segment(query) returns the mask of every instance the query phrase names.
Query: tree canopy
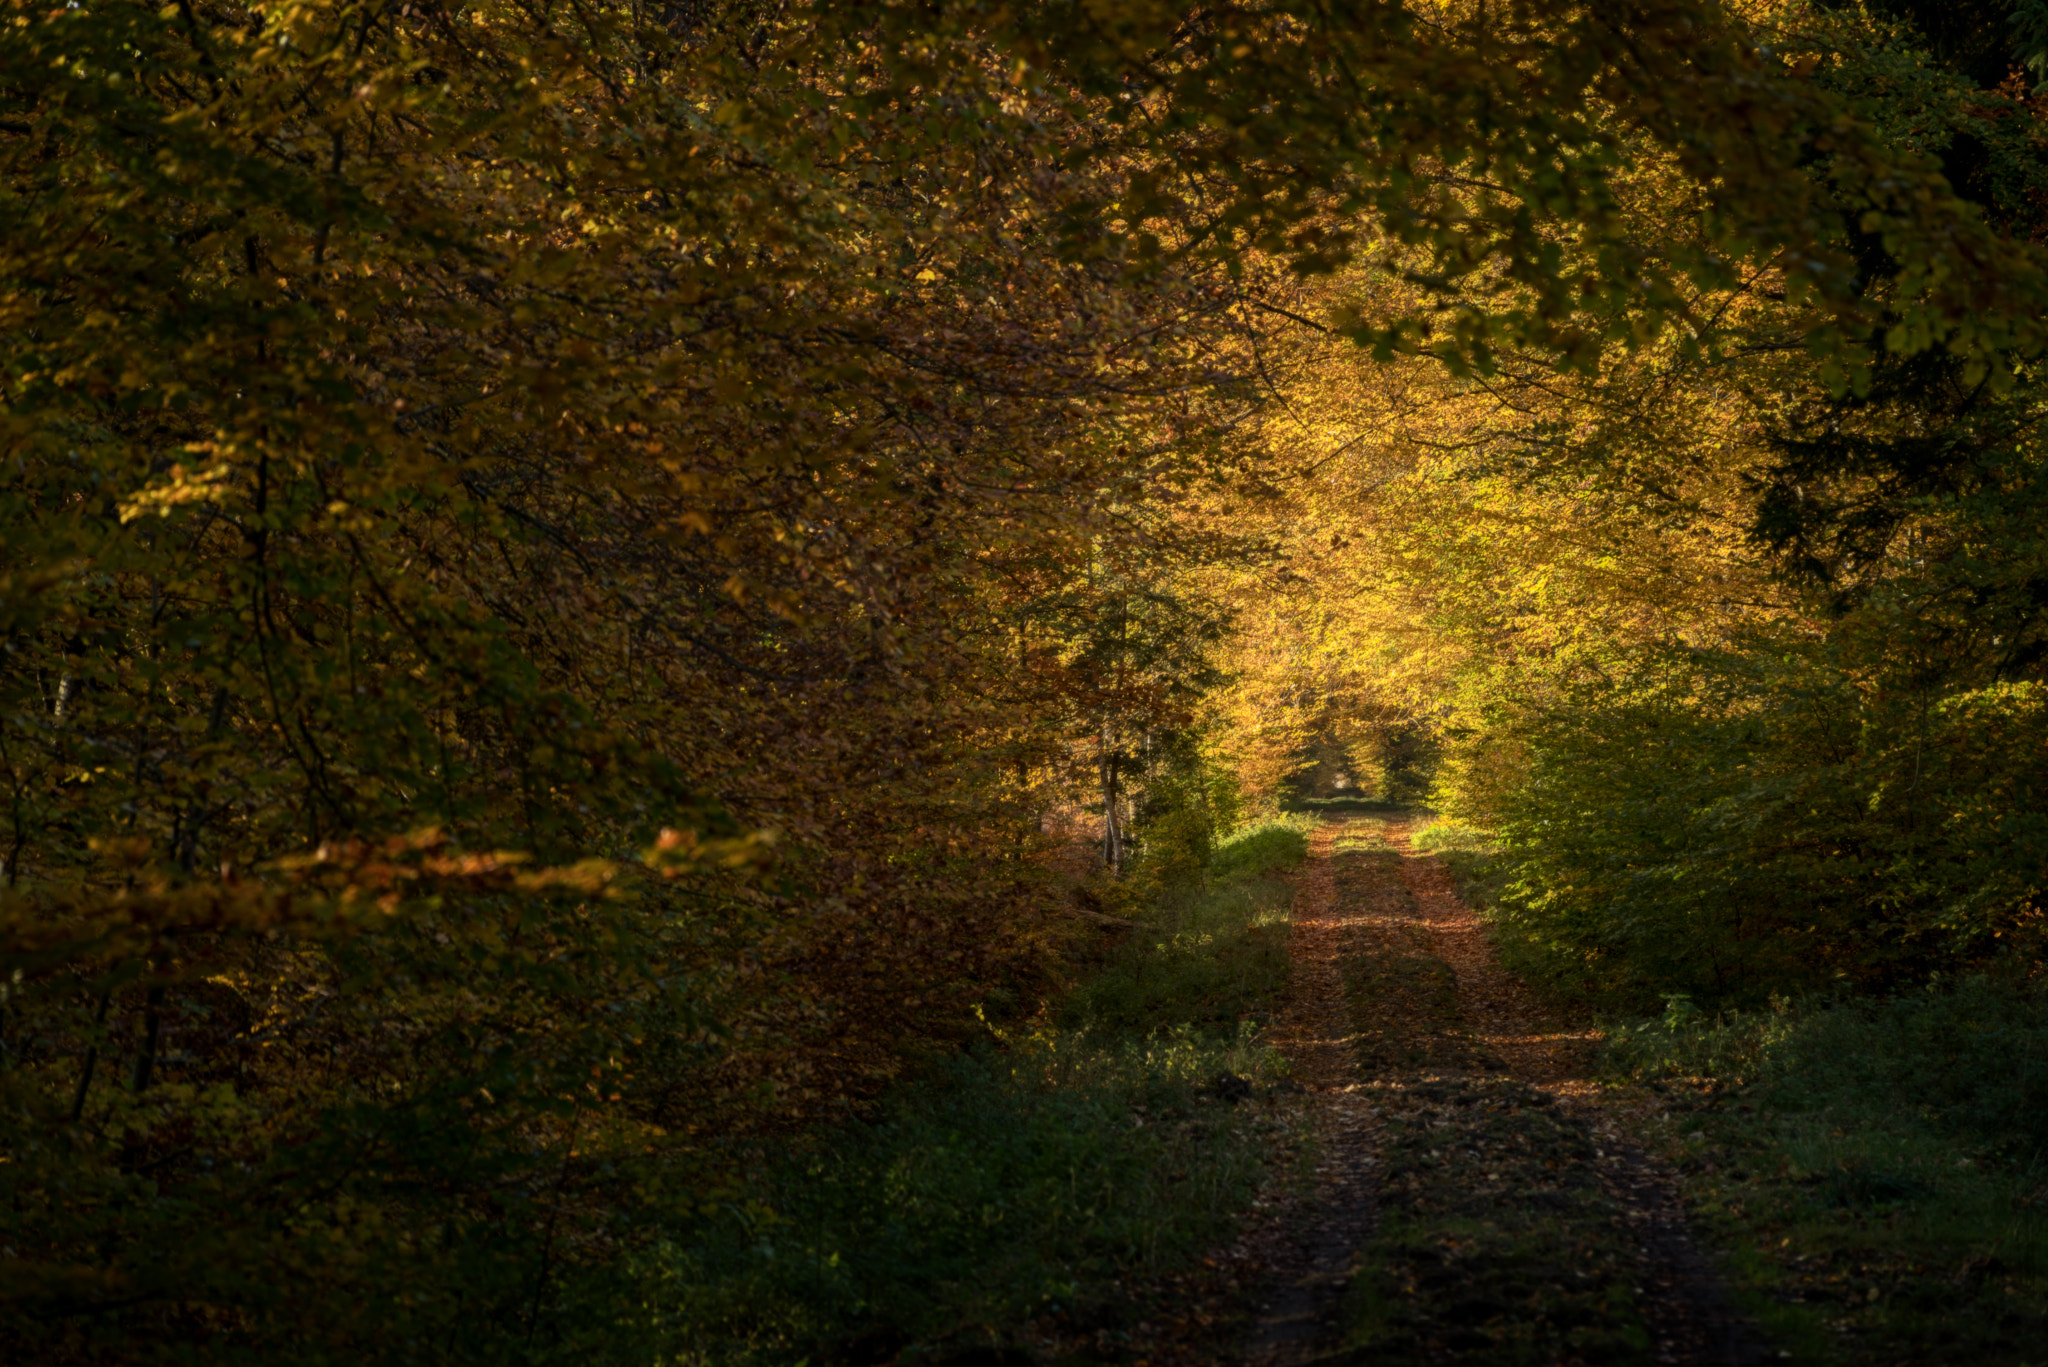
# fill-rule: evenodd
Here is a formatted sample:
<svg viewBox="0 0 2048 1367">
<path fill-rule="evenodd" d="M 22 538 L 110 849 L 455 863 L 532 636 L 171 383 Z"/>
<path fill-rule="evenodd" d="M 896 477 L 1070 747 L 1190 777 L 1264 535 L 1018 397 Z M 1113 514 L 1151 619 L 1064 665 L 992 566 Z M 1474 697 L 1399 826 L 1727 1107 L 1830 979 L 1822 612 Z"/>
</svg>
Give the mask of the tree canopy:
<svg viewBox="0 0 2048 1367">
<path fill-rule="evenodd" d="M 1637 1001 L 1671 988 L 1744 1000 L 1826 980 L 1878 985 L 2038 947 L 2047 601 L 2039 385 L 2047 198 L 2038 7 L 1669 0 L 803 3 L 798 0 L 81 0 L 0 23 L 0 946 L 0 1183 L 9 1211 L 0 1343 L 51 1362 L 181 1361 L 188 1345 L 259 1361 L 526 1360 L 580 1353 L 588 1306 L 672 1211 L 728 1190 L 742 1141 L 853 1113 L 920 1048 L 962 1039 L 976 1003 L 1028 1003 L 1091 926 L 1056 858 L 1066 816 L 1097 803 L 1111 865 L 1155 862 L 1327 753 L 1437 798 L 1525 855 L 1512 924 L 1561 978 Z"/>
</svg>

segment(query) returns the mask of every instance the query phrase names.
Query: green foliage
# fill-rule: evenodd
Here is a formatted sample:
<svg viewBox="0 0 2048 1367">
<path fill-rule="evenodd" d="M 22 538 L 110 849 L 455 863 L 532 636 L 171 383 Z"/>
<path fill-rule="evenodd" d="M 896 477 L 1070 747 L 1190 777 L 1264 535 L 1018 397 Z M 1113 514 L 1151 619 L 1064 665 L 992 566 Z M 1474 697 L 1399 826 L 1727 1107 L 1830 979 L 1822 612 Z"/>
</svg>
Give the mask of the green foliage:
<svg viewBox="0 0 2048 1367">
<path fill-rule="evenodd" d="M 1083 1310 L 1116 1298 L 1122 1277 L 1146 1275 L 1187 1259 L 1225 1236 L 1262 1174 L 1273 1121 L 1227 1105 L 1208 1088 L 1223 1073 L 1262 1084 L 1273 1076 L 1273 1057 L 1245 1037 L 1206 1036 L 1185 1028 L 1105 1043 L 1084 1032 L 1040 1030 L 947 1061 L 926 1081 L 890 1099 L 889 1117 L 872 1126 L 817 1136 L 749 1184 L 748 1194 L 672 1231 L 636 1261 L 632 1275 L 651 1314 L 635 1326 L 670 1361 L 732 1363 L 800 1362 L 822 1345 L 868 1337 L 900 1346 L 908 1341 L 986 1343 L 1036 1313 Z"/>
<path fill-rule="evenodd" d="M 2039 753 L 2048 736 L 2048 694 L 2038 682 L 1999 682 L 1973 667 L 1955 666 L 1948 678 L 1871 676 L 1890 662 L 1864 655 L 1863 621 L 1820 649 L 1781 638 L 1755 641 L 1747 651 L 1653 651 L 1632 673 L 1585 684 L 1528 729 L 1530 775 L 1496 829 L 1513 877 L 1498 906 L 1498 924 L 1505 937 L 1549 959 L 1560 980 L 1641 1008 L 1666 992 L 1687 992 L 1705 1003 L 1746 1002 L 1841 982 L 1874 987 L 1909 981 L 1938 969 L 2038 950 L 2040 922 L 2033 903 L 2048 841 Z"/>
<path fill-rule="evenodd" d="M 1674 996 L 1662 1018 L 1610 1028 L 1606 1056 L 1610 1065 L 1631 1077 L 1700 1076 L 1749 1086 L 1756 1099 L 1784 1112 L 1831 1112 L 1864 1124 L 1926 1129 L 1969 1153 L 2009 1163 L 2020 1176 L 2048 1172 L 2048 1000 L 2038 988 L 1974 976 L 1951 986 L 1928 988 L 1881 1000 L 1856 1000 L 1711 1015 Z"/>
<path fill-rule="evenodd" d="M 1766 1057 L 1790 1029 L 1794 1020 L 1784 999 L 1777 999 L 1769 1009 L 1749 1011 L 1731 1008 L 1708 1016 L 1685 994 L 1671 994 L 1662 1016 L 1623 1020 L 1607 1026 L 1604 1060 L 1623 1075 L 1637 1078 L 1678 1077 L 1709 1077 L 1739 1083 L 1753 1078 Z"/>
<path fill-rule="evenodd" d="M 629 1274 L 645 1313 L 628 1316 L 619 1333 L 683 1363 L 790 1363 L 849 1344 L 996 1345 L 1032 1314 L 1091 1310 L 1115 1301 L 1124 1283 L 1191 1257 L 1223 1236 L 1262 1175 L 1281 1119 L 1257 1106 L 1235 1106 L 1236 1078 L 1263 1094 L 1285 1065 L 1256 1039 L 1256 1023 L 1285 984 L 1288 887 L 1269 876 L 1306 852 L 1301 823 L 1284 821 L 1248 827 L 1220 847 L 1229 880 L 1165 892 L 1109 959 L 1040 1020 L 937 1063 L 923 1080 L 894 1092 L 876 1123 L 813 1133 L 698 1217 L 667 1226 Z"/>
<path fill-rule="evenodd" d="M 1734 1261 L 1754 1311 L 1780 1343 L 1817 1361 L 1859 1361 L 1857 1344 L 1883 1344 L 1886 1354 L 1959 1364 L 2032 1361 L 2048 1323 L 2048 1215 L 2039 1200 L 2048 1165 L 2048 1004 L 2037 985 L 1975 978 L 1882 1000 L 1819 1001 L 1710 1015 L 1675 997 L 1661 1018 L 1610 1026 L 1605 1058 L 1616 1074 L 1661 1086 L 1679 1079 L 1661 1141 L 1686 1178 L 1688 1201 L 1736 1251 Z M 1683 1084 L 1708 1088 L 1691 1101 Z"/>
<path fill-rule="evenodd" d="M 1138 803 L 1133 830 L 1140 852 L 1132 871 L 1148 890 L 1193 887 L 1211 867 L 1219 834 L 1237 824 L 1243 805 L 1234 775 L 1209 761 L 1189 735 L 1174 735 L 1154 746 L 1143 795 Z"/>
<path fill-rule="evenodd" d="M 1243 882 L 1167 893 L 1130 933 L 1130 940 L 1094 978 L 1071 995 L 1062 1017 L 1080 1028 L 1128 1032 L 1146 1030 L 1165 1020 L 1183 1019 L 1226 1030 L 1267 1008 L 1288 971 L 1287 909 L 1292 889 L 1277 881 L 1248 875 Z"/>
<path fill-rule="evenodd" d="M 1394 313 L 1341 312 L 1332 328 L 1384 354 L 1430 351 L 1461 375 L 1493 370 L 1517 344 L 1577 371 L 1664 334 L 1697 360 L 1693 299 L 1772 269 L 1807 313 L 1785 330 L 1856 391 L 1875 349 L 1954 354 L 1937 396 L 2012 381 L 2039 331 L 2040 271 L 2014 216 L 2032 182 L 1999 170 L 1995 223 L 1956 198 L 1927 151 L 1866 135 L 1845 89 L 1802 80 L 1702 0 L 1467 8 L 1428 30 L 1399 4 L 860 5 L 528 0 L 98 0 L 11 15 L 0 37 L 0 959 L 5 978 L 0 1193 L 25 1222 L 0 1264 L 0 1350 L 57 1361 L 499 1361 L 577 1355 L 607 1323 L 607 1277 L 656 1238 L 635 1211 L 689 1209 L 711 1182 L 704 1151 L 857 1106 L 986 991 L 1037 981 L 1050 955 L 1031 776 L 1093 745 L 1112 818 L 1122 762 L 1187 719 L 1224 619 L 1164 571 L 1239 553 L 1186 512 L 1193 490 L 1266 481 L 1245 409 L 1266 403 L 1245 320 L 1271 279 L 1365 261 L 1418 291 Z M 1169 992 L 1230 1021 L 1274 979 L 1256 894 L 1169 914 L 1244 955 Z M 1158 884 L 1192 888 L 1231 802 L 1194 772 L 1162 784 L 1152 843 Z M 1615 186 L 1638 153 L 1684 177 L 1690 227 L 1645 245 Z M 1998 933 L 2020 880 L 2006 840 L 1965 938 Z M 1787 519 L 1785 545 L 1860 546 L 1866 519 Z M 1998 503 L 2026 465 L 1906 490 Z M 2031 603 L 2026 567 L 1952 585 Z M 2010 744 L 2030 740 L 2032 696 L 2013 695 Z M 1881 478 L 1917 468 L 1895 442 L 1869 467 Z"/>
<path fill-rule="evenodd" d="M 1410 838 L 1414 849 L 1427 853 L 1448 855 L 1457 852 L 1484 854 L 1492 848 L 1493 840 L 1483 830 L 1446 819 L 1438 819 L 1430 822 Z"/>
<path fill-rule="evenodd" d="M 1802 313 L 1792 286 L 1729 290 L 1714 308 L 1724 353 L 1711 362 L 1657 345 L 1609 349 L 1599 378 L 1539 380 L 1533 351 L 1499 384 L 1431 389 L 1434 422 L 1405 430 L 1358 470 L 1373 548 L 1327 582 L 1331 602 L 1369 580 L 1407 610 L 1359 608 L 1358 675 L 1370 676 L 1375 649 L 1398 660 L 1382 706 L 1437 725 L 1447 749 L 1434 800 L 1499 841 L 1497 925 L 1509 955 L 1614 1008 L 1646 1013 L 1673 992 L 1713 1006 L 1844 986 L 1885 991 L 2003 959 L 2038 958 L 2048 839 L 2040 758 L 2048 738 L 2047 396 L 2030 347 L 2007 350 L 2010 384 L 1993 383 L 1910 321 L 1909 280 L 1942 269 L 1940 254 L 1911 247 L 1874 216 L 1842 225 L 1837 243 L 1856 260 L 1858 298 L 1884 339 L 1852 363 L 1782 349 Z M 1952 219 L 2038 238 L 2048 186 L 2039 102 L 1981 86 L 1907 32 L 1850 6 L 1762 10 L 1773 43 L 1897 154 L 1938 160 L 1964 207 Z M 1858 195 L 1843 158 L 1813 162 L 1816 190 L 1843 208 Z M 1635 221 L 1645 236 L 1684 231 L 1688 217 L 1647 210 Z M 1311 567 L 1342 553 L 1337 535 L 1299 553 Z M 1931 24 L 1963 12 L 1956 7 L 1900 5 Z M 1965 29 L 2003 14 L 1973 5 Z"/>
<path fill-rule="evenodd" d="M 1436 856 L 1449 869 L 1465 901 L 1484 915 L 1489 915 L 1498 902 L 1507 878 L 1507 865 L 1493 836 L 1483 830 L 1446 819 L 1436 819 L 1411 836 L 1411 843 L 1416 850 Z"/>
<path fill-rule="evenodd" d="M 1298 864 L 1306 859 L 1309 836 L 1321 822 L 1311 815 L 1293 814 L 1253 820 L 1231 831 L 1218 845 L 1212 857 L 1210 867 L 1213 876 L 1222 880 L 1266 876 Z"/>
<path fill-rule="evenodd" d="M 1216 268 L 1131 270 L 1100 215 L 1128 181 L 1113 159 L 1047 157 L 1046 130 L 1084 112 L 942 16 L 850 7 L 295 1 L 109 4 L 10 16 L 0 35 L 0 1028 L 0 1197 L 25 1220 L 0 1261 L 0 1357 L 100 1364 L 209 1356 L 218 1361 L 522 1361 L 564 1341 L 568 1289 L 641 1237 L 632 1209 L 689 1203 L 712 1138 L 790 1126 L 870 1097 L 928 1035 L 957 1037 L 974 998 L 1040 980 L 1052 954 L 1031 835 L 1039 809 L 989 758 L 1060 750 L 1066 739 L 1042 679 L 1016 668 L 1004 598 L 1018 576 L 1120 544 L 1114 518 L 1214 465 L 1206 404 L 1233 385 L 1201 326 L 1229 295 Z"/>
<path fill-rule="evenodd" d="M 2039 0 L 2014 0 L 2009 11 L 2013 34 L 2013 55 L 2021 59 L 2026 69 L 2034 76 L 2037 90 L 2048 78 L 2048 5 Z"/>
<path fill-rule="evenodd" d="M 1073 1029 L 1138 1035 L 1166 1024 L 1191 1024 L 1229 1032 L 1257 1019 L 1272 1004 L 1289 971 L 1288 911 L 1293 889 L 1274 875 L 1305 859 L 1307 823 L 1296 817 L 1252 823 L 1232 833 L 1216 849 L 1207 877 L 1200 885 L 1168 888 L 1139 910 L 1136 926 L 1098 972 L 1072 992 L 1062 1006 L 1062 1017 Z"/>
</svg>

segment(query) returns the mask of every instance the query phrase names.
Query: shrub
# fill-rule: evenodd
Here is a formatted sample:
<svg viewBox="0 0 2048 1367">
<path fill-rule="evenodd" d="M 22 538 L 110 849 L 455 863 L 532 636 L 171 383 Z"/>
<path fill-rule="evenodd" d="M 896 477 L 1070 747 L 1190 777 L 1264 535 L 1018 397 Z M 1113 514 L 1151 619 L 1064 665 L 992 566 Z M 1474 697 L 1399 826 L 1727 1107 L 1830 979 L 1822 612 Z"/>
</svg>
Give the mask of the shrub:
<svg viewBox="0 0 2048 1367">
<path fill-rule="evenodd" d="M 2031 1168 L 2048 1159 L 2048 999 L 2039 988 L 1983 976 L 1876 1000 L 1852 1000 L 1795 1006 L 1781 1001 L 1764 1010 L 1706 1015 L 1681 996 L 1672 998 L 1662 1019 L 1611 1028 L 1606 1055 L 1614 1069 L 1635 1077 L 1700 1076 L 1755 1084 L 1764 1100 L 1777 1109 L 1802 1112 L 1828 1110 L 1882 1124 L 1910 1123 Z"/>
<path fill-rule="evenodd" d="M 1294 814 L 1253 821 L 1233 831 L 1217 845 L 1210 863 L 1211 874 L 1218 879 L 1261 877 L 1301 862 L 1307 855 L 1308 834 L 1319 824 L 1314 816 Z"/>
<path fill-rule="evenodd" d="M 1242 828 L 1218 847 L 1222 876 L 1164 892 L 1138 908 L 1141 921 L 1096 973 L 1026 1029 L 989 1028 L 991 1038 L 896 1092 L 875 1121 L 814 1134 L 735 1185 L 727 1198 L 702 1211 L 678 1214 L 634 1264 L 635 1296 L 647 1308 L 618 1332 L 663 1361 L 734 1364 L 798 1362 L 963 1338 L 996 1341 L 1031 1314 L 1103 1304 L 1124 1294 L 1126 1281 L 1187 1258 L 1221 1237 L 1263 1173 L 1278 1118 L 1264 1108 L 1225 1106 L 1223 1096 L 1274 1079 L 1282 1061 L 1256 1040 L 1256 1019 L 1286 981 L 1287 885 L 1269 876 L 1305 853 L 1305 822 L 1285 819 Z"/>
<path fill-rule="evenodd" d="M 1842 986 L 1885 991 L 2038 947 L 2042 919 L 2032 905 L 2044 848 L 2042 747 L 2048 734 L 2048 692 L 2033 684 L 2002 684 L 1934 697 L 1868 692 L 1845 659 L 1791 642 L 1778 654 L 1669 650 L 1638 661 L 1632 672 L 1581 686 L 1528 726 L 1529 772 L 1495 826 L 1510 875 L 1496 920 L 1504 939 L 1547 965 L 1552 976 L 1627 1010 L 1643 1010 L 1679 991 L 1710 1005 L 1758 1006 L 1772 995 Z"/>
<path fill-rule="evenodd" d="M 1257 1080 L 1270 1075 L 1274 1059 L 1247 1035 L 1207 1036 L 1185 1027 L 1144 1038 L 1104 1043 L 1084 1031 L 1042 1030 L 950 1060 L 930 1078 L 899 1095 L 886 1120 L 844 1131 L 774 1164 L 749 1199 L 729 1201 L 682 1227 L 639 1261 L 650 1315 L 641 1328 L 668 1358 L 724 1363 L 797 1362 L 821 1345 L 864 1336 L 894 1342 L 955 1335 L 965 1326 L 1010 1325 L 1035 1312 L 1100 1301 L 1117 1293 L 1120 1276 L 1151 1271 L 1198 1252 L 1224 1234 L 1263 1171 L 1264 1136 L 1249 1115 L 1215 1101 L 1206 1087 L 1221 1072 Z"/>
</svg>

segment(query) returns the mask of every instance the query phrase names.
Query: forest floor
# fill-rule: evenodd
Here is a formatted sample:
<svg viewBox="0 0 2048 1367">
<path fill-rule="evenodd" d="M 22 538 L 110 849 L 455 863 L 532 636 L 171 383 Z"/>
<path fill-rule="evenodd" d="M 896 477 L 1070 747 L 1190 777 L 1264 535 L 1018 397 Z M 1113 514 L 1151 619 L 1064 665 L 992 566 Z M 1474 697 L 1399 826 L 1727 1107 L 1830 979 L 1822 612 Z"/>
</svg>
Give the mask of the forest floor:
<svg viewBox="0 0 2048 1367">
<path fill-rule="evenodd" d="M 1686 1226 L 1673 1173 L 1632 1143 L 1591 1079 L 1597 1041 L 1589 1026 L 1547 1005 L 1504 969 L 1442 862 L 1411 847 L 1421 818 L 1393 815 L 1331 819 L 1316 831 L 1295 891 L 1290 999 L 1267 1037 L 1289 1057 L 1313 1115 L 1316 1167 L 1310 1188 L 1248 1234 L 1248 1250 L 1268 1271 L 1267 1291 L 1242 1351 L 1250 1367 L 1300 1367 L 1313 1363 L 1623 1363 L 1756 1364 L 1780 1357 L 1736 1312 Z"/>
</svg>

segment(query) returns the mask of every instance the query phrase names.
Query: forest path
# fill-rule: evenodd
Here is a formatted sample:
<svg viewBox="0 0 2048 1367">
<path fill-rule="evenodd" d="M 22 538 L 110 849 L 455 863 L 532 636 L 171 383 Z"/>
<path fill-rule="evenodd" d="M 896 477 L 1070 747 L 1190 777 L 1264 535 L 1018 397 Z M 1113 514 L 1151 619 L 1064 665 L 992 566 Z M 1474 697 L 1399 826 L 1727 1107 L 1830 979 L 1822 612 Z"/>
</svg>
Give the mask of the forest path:
<svg viewBox="0 0 2048 1367">
<path fill-rule="evenodd" d="M 1393 816 L 1327 820 L 1315 833 L 1295 897 L 1291 999 L 1269 1033 L 1311 1095 L 1318 1156 L 1314 1190 L 1287 1231 L 1268 1241 L 1269 1298 L 1243 1354 L 1252 1367 L 1300 1367 L 1321 1363 L 1657 1363 L 1748 1367 L 1777 1357 L 1734 1312 L 1687 1230 L 1670 1175 L 1624 1138 L 1590 1077 L 1596 1037 L 1586 1023 L 1550 1008 L 1504 968 L 1441 861 L 1413 849 L 1422 818 Z"/>
<path fill-rule="evenodd" d="M 1292 966 L 1287 1001 L 1265 1036 L 1291 1062 L 1294 1078 L 1310 1093 L 1317 1162 L 1313 1190 L 1285 1225 L 1267 1231 L 1260 1251 L 1273 1289 L 1248 1343 L 1246 1358 L 1255 1367 L 1288 1367 L 1322 1360 L 1340 1345 L 1345 1300 L 1356 1255 L 1370 1231 L 1377 1144 L 1374 1111 L 1364 1087 L 1346 997 L 1344 969 L 1351 920 L 1340 907 L 1332 851 L 1345 826 L 1328 821 L 1312 834 L 1307 863 L 1295 880 L 1290 947 Z"/>
</svg>

